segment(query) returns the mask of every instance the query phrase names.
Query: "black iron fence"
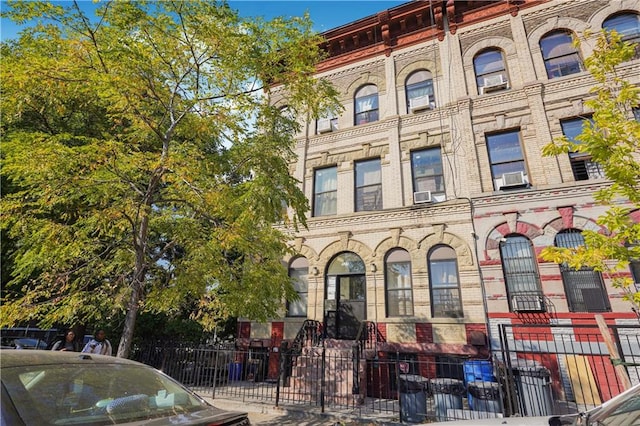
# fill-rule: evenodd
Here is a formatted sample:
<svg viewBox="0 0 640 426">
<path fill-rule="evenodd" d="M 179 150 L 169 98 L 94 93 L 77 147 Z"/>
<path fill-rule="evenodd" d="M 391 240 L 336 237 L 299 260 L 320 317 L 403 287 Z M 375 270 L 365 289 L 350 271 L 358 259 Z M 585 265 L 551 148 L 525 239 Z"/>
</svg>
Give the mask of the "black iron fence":
<svg viewBox="0 0 640 426">
<path fill-rule="evenodd" d="M 541 412 L 559 414 L 585 411 L 598 405 L 624 390 L 624 380 L 616 371 L 615 365 L 622 365 L 631 384 L 640 384 L 640 325 L 608 325 L 610 342 L 618 355 L 613 357 L 604 337 L 596 325 L 574 325 L 568 326 L 532 324 L 515 325 L 504 324 L 499 327 L 501 347 L 502 368 L 511 386 L 505 389 L 509 397 L 505 399 L 507 410 L 522 415 L 533 415 Z"/>
<path fill-rule="evenodd" d="M 379 416 L 386 419 L 413 423 L 459 419 L 560 414 L 582 411 L 609 399 L 622 391 L 623 387 L 615 372 L 614 363 L 623 363 L 633 384 L 640 383 L 640 326 L 611 326 L 611 334 L 621 358 L 612 362 L 597 327 L 506 326 L 500 326 L 502 349 L 493 359 L 471 359 L 446 355 L 376 351 L 371 349 L 330 347 L 326 340 L 322 346 L 306 347 L 299 351 L 264 349 L 243 351 L 224 347 L 150 346 L 137 349 L 132 357 L 159 369 L 199 392 L 215 398 L 222 398 L 280 406 L 310 406 L 322 410 L 340 411 L 363 416 Z"/>
</svg>

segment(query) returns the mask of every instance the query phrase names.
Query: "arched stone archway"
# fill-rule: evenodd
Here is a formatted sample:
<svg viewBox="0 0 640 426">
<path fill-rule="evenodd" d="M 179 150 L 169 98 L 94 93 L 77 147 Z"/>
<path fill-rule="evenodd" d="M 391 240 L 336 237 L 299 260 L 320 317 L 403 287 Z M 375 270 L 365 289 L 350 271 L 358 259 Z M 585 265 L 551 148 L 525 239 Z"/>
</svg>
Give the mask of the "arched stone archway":
<svg viewBox="0 0 640 426">
<path fill-rule="evenodd" d="M 435 233 L 428 235 L 419 242 L 420 254 L 421 258 L 425 260 L 424 264 L 426 269 L 426 257 L 429 249 L 436 245 L 441 244 L 447 245 L 451 247 L 455 250 L 458 260 L 458 265 L 461 269 L 470 267 L 474 265 L 474 260 L 473 253 L 466 241 L 454 234 L 449 233 L 442 230 L 438 230 Z"/>
</svg>

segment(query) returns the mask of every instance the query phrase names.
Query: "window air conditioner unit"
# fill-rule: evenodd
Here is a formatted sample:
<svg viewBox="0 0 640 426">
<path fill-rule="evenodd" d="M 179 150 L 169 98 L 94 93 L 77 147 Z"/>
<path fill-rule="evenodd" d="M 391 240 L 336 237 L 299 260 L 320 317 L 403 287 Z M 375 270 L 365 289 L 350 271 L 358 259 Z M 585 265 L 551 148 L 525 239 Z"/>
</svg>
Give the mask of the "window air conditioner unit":
<svg viewBox="0 0 640 426">
<path fill-rule="evenodd" d="M 546 312 L 546 306 L 544 302 L 543 297 L 539 295 L 532 295 L 528 294 L 526 295 L 515 295 L 511 297 L 512 310 L 515 312 Z"/>
<path fill-rule="evenodd" d="M 331 120 L 332 119 L 326 118 L 324 119 L 319 119 L 317 122 L 317 131 L 318 133 L 322 133 L 331 132 L 332 131 Z"/>
<path fill-rule="evenodd" d="M 430 109 L 434 108 L 434 104 L 429 101 L 429 96 L 421 96 L 415 98 L 409 99 L 409 108 L 411 112 L 416 112 L 422 110 Z"/>
<path fill-rule="evenodd" d="M 518 172 L 506 173 L 502 175 L 501 179 L 502 183 L 500 188 L 520 186 L 524 185 L 527 183 L 525 179 L 523 170 Z"/>
<path fill-rule="evenodd" d="M 420 191 L 418 192 L 414 192 L 414 204 L 427 203 L 432 202 L 431 193 L 430 191 Z"/>
<path fill-rule="evenodd" d="M 508 87 L 508 82 L 503 74 L 498 74 L 500 75 L 496 75 L 484 78 L 484 83 L 481 89 L 481 94 L 483 94 L 499 90 L 504 89 Z"/>
</svg>

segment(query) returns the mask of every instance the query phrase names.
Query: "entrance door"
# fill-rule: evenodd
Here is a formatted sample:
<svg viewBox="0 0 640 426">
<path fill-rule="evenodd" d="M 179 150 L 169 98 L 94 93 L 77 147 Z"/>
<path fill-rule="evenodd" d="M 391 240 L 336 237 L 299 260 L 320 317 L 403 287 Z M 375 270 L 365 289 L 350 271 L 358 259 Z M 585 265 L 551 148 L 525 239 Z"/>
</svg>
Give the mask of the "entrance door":
<svg viewBox="0 0 640 426">
<path fill-rule="evenodd" d="M 366 281 L 364 263 L 357 254 L 349 252 L 343 252 L 335 257 L 330 263 L 327 269 L 325 295 L 325 328 L 327 337 L 332 338 L 352 340 L 356 338 L 362 321 L 366 320 Z"/>
<path fill-rule="evenodd" d="M 338 276 L 339 296 L 337 303 L 337 324 L 338 334 L 337 338 L 351 340 L 355 339 L 359 330 L 361 322 L 366 319 L 366 305 L 365 301 L 366 287 L 366 280 L 364 275 L 352 275 L 348 276 Z"/>
</svg>

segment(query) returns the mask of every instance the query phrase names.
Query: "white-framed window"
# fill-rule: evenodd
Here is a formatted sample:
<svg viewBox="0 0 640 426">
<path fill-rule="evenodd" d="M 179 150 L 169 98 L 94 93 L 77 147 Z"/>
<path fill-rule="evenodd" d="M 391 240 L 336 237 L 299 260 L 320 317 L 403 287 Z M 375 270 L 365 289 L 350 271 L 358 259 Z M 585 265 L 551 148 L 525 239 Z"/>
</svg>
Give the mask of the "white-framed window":
<svg viewBox="0 0 640 426">
<path fill-rule="evenodd" d="M 382 209 L 382 187 L 381 162 L 379 158 L 369 160 L 359 161 L 355 163 L 355 211 L 373 211 Z"/>
<path fill-rule="evenodd" d="M 479 95 L 508 88 L 509 84 L 503 53 L 500 49 L 489 49 L 481 52 L 474 57 L 474 68 Z"/>
<path fill-rule="evenodd" d="M 309 269 L 308 260 L 304 257 L 297 257 L 289 264 L 289 276 L 292 280 L 294 289 L 298 295 L 298 300 L 287 302 L 286 313 L 287 317 L 307 317 L 308 295 L 308 273 Z"/>
<path fill-rule="evenodd" d="M 446 201 L 444 178 L 441 151 L 440 147 L 411 151 L 411 161 L 414 196 L 414 203 L 429 199 L 430 202 Z"/>
<path fill-rule="evenodd" d="M 405 83 L 405 87 L 407 107 L 407 112 L 414 112 L 422 110 L 431 109 L 435 108 L 435 100 L 432 75 L 428 70 L 418 70 L 409 75 Z"/>
<path fill-rule="evenodd" d="M 354 104 L 355 110 L 355 125 L 358 125 L 378 121 L 379 117 L 378 92 L 376 85 L 372 84 L 369 84 L 362 87 L 356 91 Z"/>
<path fill-rule="evenodd" d="M 386 300 L 386 311 L 387 317 L 413 316 L 413 299 L 410 255 L 406 250 L 398 248 L 388 252 L 385 261 L 385 278 Z"/>
<path fill-rule="evenodd" d="M 314 179 L 314 216 L 336 215 L 337 211 L 337 167 L 335 166 L 315 170 Z"/>
<path fill-rule="evenodd" d="M 527 186 L 528 180 L 526 166 L 520 139 L 520 132 L 517 130 L 510 131 L 486 135 L 487 146 L 491 167 L 491 171 L 494 184 L 494 189 L 497 190 Z"/>
<path fill-rule="evenodd" d="M 573 33 L 563 30 L 560 30 L 549 33 L 540 40 L 540 45 L 547 74 L 548 79 L 556 78 L 580 72 L 584 70 L 583 64 L 578 51 L 573 44 Z"/>
<path fill-rule="evenodd" d="M 462 318 L 464 316 L 461 299 L 460 286 L 456 253 L 450 246 L 444 245 L 438 245 L 429 250 L 428 259 L 430 288 L 432 317 Z"/>
</svg>

